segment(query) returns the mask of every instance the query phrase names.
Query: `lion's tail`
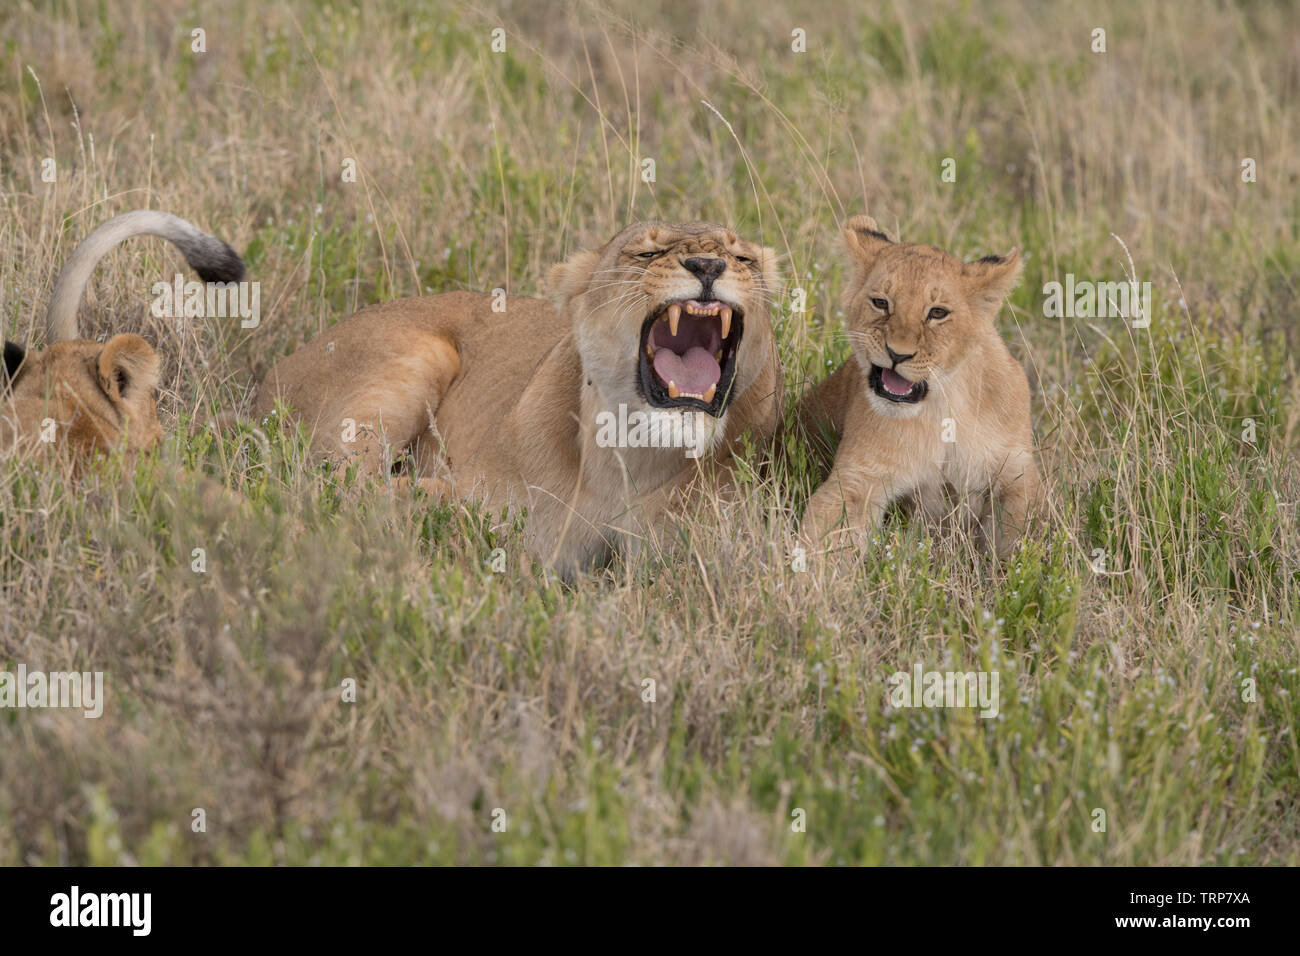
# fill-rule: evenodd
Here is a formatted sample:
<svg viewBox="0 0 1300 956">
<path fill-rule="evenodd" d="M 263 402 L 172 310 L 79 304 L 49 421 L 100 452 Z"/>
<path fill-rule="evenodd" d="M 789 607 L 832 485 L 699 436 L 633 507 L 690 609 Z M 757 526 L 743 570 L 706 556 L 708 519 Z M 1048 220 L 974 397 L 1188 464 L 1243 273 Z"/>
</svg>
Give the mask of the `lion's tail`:
<svg viewBox="0 0 1300 956">
<path fill-rule="evenodd" d="M 115 246 L 136 235 L 156 235 L 173 243 L 204 282 L 234 282 L 242 280 L 245 274 L 244 263 L 236 252 L 223 240 L 203 232 L 188 221 L 167 213 L 150 210 L 138 210 L 116 216 L 93 231 L 74 251 L 70 260 L 58 276 L 47 314 L 46 326 L 48 343 L 79 338 L 77 311 L 87 283 L 98 261 Z"/>
</svg>

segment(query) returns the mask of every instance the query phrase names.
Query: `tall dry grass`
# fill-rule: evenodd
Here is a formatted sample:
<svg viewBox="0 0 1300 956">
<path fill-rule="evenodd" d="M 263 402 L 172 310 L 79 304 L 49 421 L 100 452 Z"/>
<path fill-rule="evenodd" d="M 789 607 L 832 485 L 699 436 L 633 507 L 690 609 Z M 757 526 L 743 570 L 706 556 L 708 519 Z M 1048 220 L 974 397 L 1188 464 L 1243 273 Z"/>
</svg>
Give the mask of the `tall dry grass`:
<svg viewBox="0 0 1300 956">
<path fill-rule="evenodd" d="M 110 702 L 98 722 L 59 711 L 0 711 L 0 860 L 7 862 L 476 862 L 1295 863 L 1300 849 L 1296 804 L 1297 525 L 1295 512 L 1296 124 L 1300 22 L 1287 4 L 1099 4 L 1053 13 L 1016 1 L 901 4 L 861 11 L 830 3 L 572 5 L 558 12 L 520 4 L 206 4 L 24 3 L 5 9 L 0 57 L 0 310 L 7 336 L 36 344 L 54 275 L 77 241 L 114 212 L 165 208 L 231 240 L 263 286 L 261 327 L 206 324 L 180 330 L 148 316 L 151 284 L 184 269 L 174 252 L 144 239 L 115 251 L 97 273 L 83 317 L 87 336 L 138 330 L 167 358 L 164 449 L 130 473 L 116 462 L 74 487 L 43 463 L 5 463 L 0 481 L 0 660 L 33 668 L 105 671 Z M 465 288 L 535 295 L 548 264 L 638 218 L 717 218 L 781 250 L 789 287 L 808 290 L 811 312 L 778 316 L 789 398 L 845 355 L 836 298 L 845 278 L 836 224 L 863 210 L 900 236 L 971 254 L 1024 249 L 1027 278 L 1002 315 L 1006 337 L 1036 383 L 1035 423 L 1049 489 L 1048 513 L 1015 560 L 999 569 L 962 540 L 895 519 L 861 562 L 790 571 L 787 535 L 813 478 L 799 451 L 734 507 L 706 501 L 674 550 L 564 586 L 520 570 L 517 534 L 477 512 L 371 493 L 349 497 L 310 463 L 300 438 L 269 427 L 270 446 L 186 435 L 195 414 L 242 407 L 249 385 L 277 359 L 360 305 L 394 296 Z M 1152 328 L 1044 317 L 1041 286 L 1062 276 L 1123 280 L 1130 263 L 1157 295 Z M 1000 671 L 1002 714 L 887 708 L 887 676 L 914 665 Z M 512 557 L 506 575 L 491 575 L 483 561 L 499 545 Z M 1089 51 L 1092 28 L 1107 29 L 1107 53 Z M 490 52 L 492 28 L 506 29 L 508 53 Z M 189 52 L 193 27 L 206 29 L 207 53 Z M 792 29 L 807 30 L 808 53 L 791 52 Z M 359 182 L 340 182 L 343 159 L 356 159 Z M 57 182 L 40 180 L 42 158 L 56 159 Z M 343 679 L 357 680 L 357 702 L 340 702 Z M 643 157 L 656 160 L 656 183 L 638 177 Z M 1243 158 L 1256 160 L 1258 181 L 1241 182 Z M 506 834 L 489 829 L 496 807 L 510 819 Z M 957 182 L 940 180 L 943 159 L 956 159 Z M 207 832 L 191 832 L 193 809 L 207 811 Z M 793 810 L 807 811 L 807 832 L 791 832 Z"/>
</svg>

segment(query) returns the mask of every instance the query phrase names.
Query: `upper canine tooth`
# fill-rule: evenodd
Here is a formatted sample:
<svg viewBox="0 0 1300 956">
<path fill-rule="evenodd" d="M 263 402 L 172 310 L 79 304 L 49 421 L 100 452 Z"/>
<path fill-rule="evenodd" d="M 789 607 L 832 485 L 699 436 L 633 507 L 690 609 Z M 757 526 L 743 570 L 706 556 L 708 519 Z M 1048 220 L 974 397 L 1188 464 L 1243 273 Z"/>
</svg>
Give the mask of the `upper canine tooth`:
<svg viewBox="0 0 1300 956">
<path fill-rule="evenodd" d="M 701 397 L 703 401 L 707 403 L 712 401 L 715 395 L 717 387 L 716 383 L 711 385 Z"/>
<path fill-rule="evenodd" d="M 721 310 L 721 337 L 725 340 L 729 335 L 732 316 L 732 311 L 731 307 L 724 305 Z"/>
<path fill-rule="evenodd" d="M 676 336 L 682 311 L 681 305 L 677 304 L 669 305 L 668 312 L 668 321 L 671 335 Z"/>
<path fill-rule="evenodd" d="M 680 393 L 674 381 L 670 380 L 668 387 L 668 393 L 670 398 L 676 398 L 680 397 Z"/>
</svg>

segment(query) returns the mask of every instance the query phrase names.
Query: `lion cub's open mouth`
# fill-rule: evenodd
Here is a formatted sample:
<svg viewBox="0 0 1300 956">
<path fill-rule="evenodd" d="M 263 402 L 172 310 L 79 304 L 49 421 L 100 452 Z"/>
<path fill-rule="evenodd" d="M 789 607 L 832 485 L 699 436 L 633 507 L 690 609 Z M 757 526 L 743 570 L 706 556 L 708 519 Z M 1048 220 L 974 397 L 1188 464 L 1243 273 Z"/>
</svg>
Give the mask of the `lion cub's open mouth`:
<svg viewBox="0 0 1300 956">
<path fill-rule="evenodd" d="M 743 309 L 717 300 L 689 299 L 667 303 L 645 320 L 641 333 L 639 371 L 643 394 L 650 405 L 661 408 L 690 407 L 701 409 L 716 417 L 722 414 L 730 400 L 737 350 L 743 331 Z"/>
<path fill-rule="evenodd" d="M 876 394 L 890 401 L 898 403 L 918 403 L 925 397 L 928 391 L 927 381 L 912 382 L 891 369 L 873 365 L 869 378 L 869 385 Z"/>
</svg>

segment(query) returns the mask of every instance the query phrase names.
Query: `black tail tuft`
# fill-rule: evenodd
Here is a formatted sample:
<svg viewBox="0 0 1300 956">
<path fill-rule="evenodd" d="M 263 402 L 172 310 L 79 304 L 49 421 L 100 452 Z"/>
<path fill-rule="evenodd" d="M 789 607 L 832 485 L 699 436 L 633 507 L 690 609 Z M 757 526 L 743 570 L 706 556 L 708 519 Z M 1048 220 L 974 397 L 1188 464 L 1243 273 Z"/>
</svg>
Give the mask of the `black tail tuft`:
<svg viewBox="0 0 1300 956">
<path fill-rule="evenodd" d="M 214 237 L 205 237 L 205 241 L 196 249 L 185 249 L 187 261 L 204 282 L 235 282 L 242 281 L 246 274 L 245 265 L 238 253 L 225 242 Z"/>
</svg>

